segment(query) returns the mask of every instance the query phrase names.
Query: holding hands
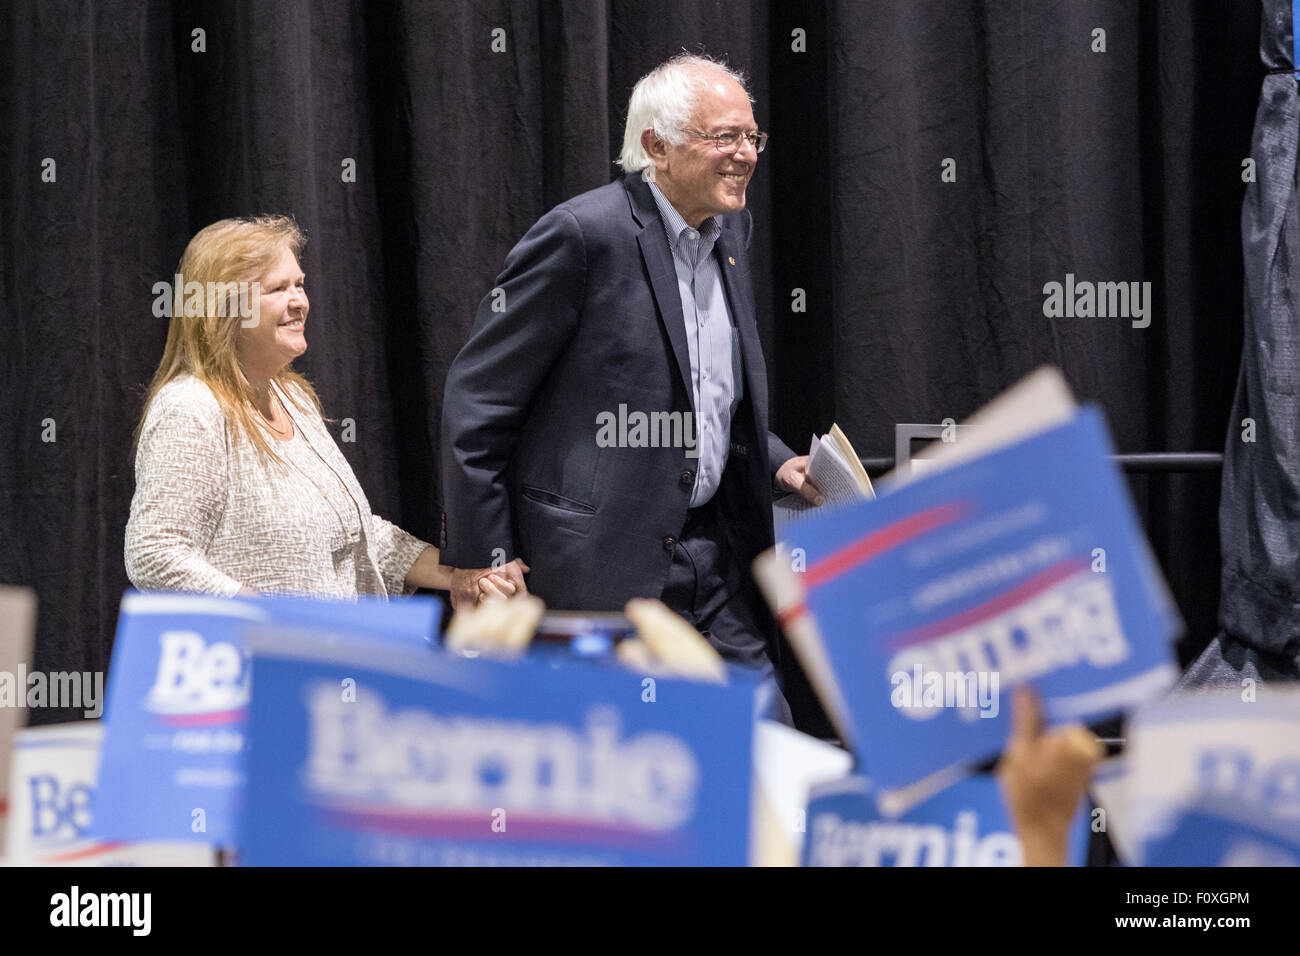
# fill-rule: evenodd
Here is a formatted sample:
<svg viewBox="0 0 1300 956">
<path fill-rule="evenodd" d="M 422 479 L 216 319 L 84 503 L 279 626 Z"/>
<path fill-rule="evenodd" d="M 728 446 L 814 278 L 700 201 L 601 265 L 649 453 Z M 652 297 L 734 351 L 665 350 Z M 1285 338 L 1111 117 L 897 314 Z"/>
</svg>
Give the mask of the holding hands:
<svg viewBox="0 0 1300 956">
<path fill-rule="evenodd" d="M 480 569 L 453 569 L 451 576 L 450 596 L 454 610 L 473 607 L 485 600 L 498 600 L 528 593 L 523 575 L 531 569 L 522 560 L 516 559 L 503 566 Z"/>
</svg>

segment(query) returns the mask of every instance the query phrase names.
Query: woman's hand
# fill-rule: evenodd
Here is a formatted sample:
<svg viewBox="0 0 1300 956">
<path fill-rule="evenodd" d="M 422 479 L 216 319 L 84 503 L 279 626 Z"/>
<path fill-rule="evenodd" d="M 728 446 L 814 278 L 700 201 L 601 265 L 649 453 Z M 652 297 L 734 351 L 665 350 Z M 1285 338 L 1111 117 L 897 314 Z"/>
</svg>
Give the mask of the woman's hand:
<svg viewBox="0 0 1300 956">
<path fill-rule="evenodd" d="M 518 593 L 516 586 L 508 577 L 494 572 L 481 577 L 477 582 L 479 590 L 478 603 L 488 600 L 504 600 Z"/>
</svg>

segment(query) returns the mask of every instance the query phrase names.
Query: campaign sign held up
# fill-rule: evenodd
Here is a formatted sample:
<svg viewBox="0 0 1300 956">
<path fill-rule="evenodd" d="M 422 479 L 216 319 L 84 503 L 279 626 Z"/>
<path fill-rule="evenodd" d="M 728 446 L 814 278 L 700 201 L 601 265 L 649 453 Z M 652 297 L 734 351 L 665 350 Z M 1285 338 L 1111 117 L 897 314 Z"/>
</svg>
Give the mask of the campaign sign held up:
<svg viewBox="0 0 1300 956">
<path fill-rule="evenodd" d="M 215 862 L 212 848 L 189 842 L 141 842 L 96 840 L 90 835 L 98 805 L 96 776 L 103 730 L 101 721 L 84 721 L 76 723 L 25 728 L 16 734 L 10 795 L 9 866 L 211 866 Z"/>
<path fill-rule="evenodd" d="M 1147 866 L 1300 866 L 1300 689 L 1266 684 L 1256 689 L 1183 693 L 1139 709 L 1130 720 L 1128 730 L 1130 771 L 1124 782 L 1138 846 L 1135 863 Z"/>
<path fill-rule="evenodd" d="M 733 675 L 729 686 L 650 678 L 602 664 L 468 659 L 395 647 L 373 650 L 348 639 L 314 633 L 252 632 L 255 693 L 251 704 L 248 802 L 241 859 L 249 865 L 741 865 L 747 861 L 755 684 L 743 675 Z"/>
<path fill-rule="evenodd" d="M 1131 707 L 1166 688 L 1177 676 L 1170 645 L 1180 623 L 1132 511 L 1098 411 L 1084 407 L 1069 422 L 946 471 L 931 474 L 879 498 L 812 519 L 799 528 L 798 545 L 806 549 L 805 589 L 848 710 L 853 739 L 867 773 L 883 790 L 901 787 L 955 764 L 981 761 L 998 754 L 1008 735 L 1010 690 L 1026 682 L 1038 689 L 1050 725 L 1101 718 Z"/>
<path fill-rule="evenodd" d="M 857 775 L 815 787 L 810 795 L 806 821 L 807 833 L 803 858 L 803 866 L 909 867 L 1020 866 L 1023 860 L 1022 848 L 994 777 L 984 774 L 963 779 L 893 816 L 881 813 L 870 781 Z M 1089 837 L 1087 806 L 1081 803 L 1080 812 L 1070 832 L 1068 858 L 1072 866 L 1085 864 Z"/>
<path fill-rule="evenodd" d="M 123 598 L 109 679 L 95 837 L 118 840 L 183 840 L 234 847 L 241 807 L 251 673 L 244 633 L 247 626 L 326 626 L 360 633 L 358 638 L 379 646 L 395 642 L 432 654 L 431 640 L 436 636 L 439 604 L 432 598 L 362 599 L 355 603 L 281 597 L 229 599 L 184 594 L 128 592 Z"/>
</svg>

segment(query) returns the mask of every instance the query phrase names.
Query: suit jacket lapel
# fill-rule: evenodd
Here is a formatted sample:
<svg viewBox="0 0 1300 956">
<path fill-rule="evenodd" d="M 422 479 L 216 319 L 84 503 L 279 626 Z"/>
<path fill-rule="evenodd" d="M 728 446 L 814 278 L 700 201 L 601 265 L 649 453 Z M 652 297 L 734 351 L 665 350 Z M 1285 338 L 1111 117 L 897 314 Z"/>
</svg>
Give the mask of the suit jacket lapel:
<svg viewBox="0 0 1300 956">
<path fill-rule="evenodd" d="M 661 221 L 657 219 L 647 225 L 637 237 L 650 278 L 660 318 L 671 343 L 681 379 L 693 411 L 693 391 L 691 387 L 690 359 L 676 270 Z"/>
<path fill-rule="evenodd" d="M 625 178 L 624 185 L 628 192 L 633 216 L 642 227 L 637 239 L 650 279 L 661 322 L 672 346 L 675 359 L 688 402 L 694 411 L 689 352 L 676 271 L 665 228 L 648 185 L 641 178 L 640 173 L 630 173 Z"/>
<path fill-rule="evenodd" d="M 728 301 L 740 340 L 742 362 L 745 378 L 745 391 L 752 401 L 760 431 L 765 428 L 766 410 L 766 379 L 763 369 L 754 306 L 749 294 L 749 285 L 744 271 L 746 267 L 740 239 L 724 226 L 715 244 L 715 250 L 718 257 Z"/>
</svg>

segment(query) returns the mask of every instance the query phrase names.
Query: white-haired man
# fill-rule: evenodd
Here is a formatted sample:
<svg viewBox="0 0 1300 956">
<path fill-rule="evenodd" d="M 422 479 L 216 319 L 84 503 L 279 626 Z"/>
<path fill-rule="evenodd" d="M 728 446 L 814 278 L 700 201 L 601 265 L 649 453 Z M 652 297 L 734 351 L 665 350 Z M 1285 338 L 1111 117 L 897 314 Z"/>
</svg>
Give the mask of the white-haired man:
<svg viewBox="0 0 1300 956">
<path fill-rule="evenodd" d="M 755 590 L 748 566 L 772 542 L 772 484 L 820 503 L 820 495 L 806 478 L 806 463 L 768 430 L 767 387 L 746 257 L 752 225 L 745 193 L 768 136 L 757 129 L 742 77 L 716 61 L 684 54 L 659 66 L 638 82 L 631 97 L 622 155 L 623 179 L 573 198 L 545 214 L 510 253 L 494 290 L 482 301 L 468 341 L 448 371 L 443 414 L 444 561 L 464 570 L 454 578 L 453 603 L 471 603 L 478 577 L 504 558 L 513 580 L 560 609 L 615 610 L 632 597 L 659 597 L 701 631 L 726 659 L 780 679 L 778 632 Z M 778 693 L 775 713 L 789 721 L 789 709 Z"/>
</svg>

